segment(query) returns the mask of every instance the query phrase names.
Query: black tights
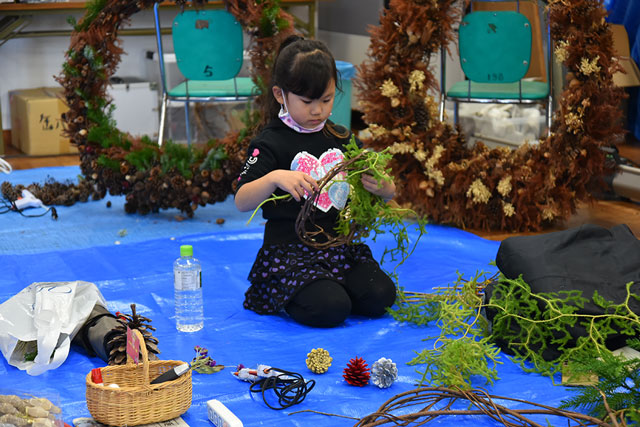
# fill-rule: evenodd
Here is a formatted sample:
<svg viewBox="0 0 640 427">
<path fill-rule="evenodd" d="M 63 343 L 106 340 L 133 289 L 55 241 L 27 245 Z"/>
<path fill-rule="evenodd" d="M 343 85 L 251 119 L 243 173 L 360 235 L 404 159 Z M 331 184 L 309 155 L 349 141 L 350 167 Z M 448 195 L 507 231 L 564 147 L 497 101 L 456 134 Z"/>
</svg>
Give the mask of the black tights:
<svg viewBox="0 0 640 427">
<path fill-rule="evenodd" d="M 317 327 L 334 327 L 340 324 L 351 314 L 373 317 L 380 317 L 385 313 L 385 309 L 394 303 L 396 296 L 396 289 L 392 280 L 376 265 L 372 263 L 366 263 L 355 266 L 347 273 L 345 285 L 326 279 L 321 279 L 309 284 L 298 292 L 285 308 L 286 312 L 296 321 L 305 325 Z"/>
</svg>

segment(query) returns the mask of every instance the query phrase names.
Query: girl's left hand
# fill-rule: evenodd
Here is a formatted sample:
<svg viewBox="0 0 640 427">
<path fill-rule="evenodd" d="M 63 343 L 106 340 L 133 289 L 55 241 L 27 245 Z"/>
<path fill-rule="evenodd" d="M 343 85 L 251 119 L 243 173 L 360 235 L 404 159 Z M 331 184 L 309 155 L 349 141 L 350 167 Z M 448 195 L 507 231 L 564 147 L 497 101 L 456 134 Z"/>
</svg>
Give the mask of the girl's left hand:
<svg viewBox="0 0 640 427">
<path fill-rule="evenodd" d="M 390 200 L 394 197 L 396 188 L 394 183 L 392 180 L 388 181 L 383 179 L 379 181 L 372 176 L 367 174 L 362 174 L 361 181 L 365 189 L 373 194 L 377 195 L 381 197 L 386 201 Z"/>
</svg>

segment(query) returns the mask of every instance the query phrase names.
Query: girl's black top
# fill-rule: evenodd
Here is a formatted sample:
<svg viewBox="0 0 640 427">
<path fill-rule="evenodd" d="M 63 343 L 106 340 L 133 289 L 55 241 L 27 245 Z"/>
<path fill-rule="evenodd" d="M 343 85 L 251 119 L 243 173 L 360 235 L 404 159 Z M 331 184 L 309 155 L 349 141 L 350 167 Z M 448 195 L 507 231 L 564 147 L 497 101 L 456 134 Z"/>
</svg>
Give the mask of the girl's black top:
<svg viewBox="0 0 640 427">
<path fill-rule="evenodd" d="M 286 126 L 280 119 L 274 119 L 251 141 L 248 151 L 248 157 L 238 179 L 237 191 L 243 185 L 261 177 L 276 169 L 302 170 L 291 162 L 300 163 L 302 158 L 307 165 L 314 164 L 320 172 L 320 176 L 311 175 L 317 180 L 321 178 L 333 164 L 329 164 L 330 160 L 342 155 L 345 145 L 349 142 L 350 136 L 343 138 L 332 135 L 325 128 L 321 131 L 307 134 L 299 133 Z M 299 242 L 295 229 L 295 222 L 304 200 L 297 202 L 291 198 L 265 203 L 262 207 L 263 218 L 267 220 L 264 235 L 264 245 Z M 314 222 L 328 231 L 333 229 L 339 213 L 336 203 L 332 202 L 326 213 L 321 209 L 315 209 Z M 337 205 L 344 205 L 348 192 L 348 185 L 345 194 L 338 196 Z M 274 194 L 278 196 L 288 194 L 277 187 Z M 337 125 L 333 125 L 340 131 L 347 131 Z"/>
</svg>

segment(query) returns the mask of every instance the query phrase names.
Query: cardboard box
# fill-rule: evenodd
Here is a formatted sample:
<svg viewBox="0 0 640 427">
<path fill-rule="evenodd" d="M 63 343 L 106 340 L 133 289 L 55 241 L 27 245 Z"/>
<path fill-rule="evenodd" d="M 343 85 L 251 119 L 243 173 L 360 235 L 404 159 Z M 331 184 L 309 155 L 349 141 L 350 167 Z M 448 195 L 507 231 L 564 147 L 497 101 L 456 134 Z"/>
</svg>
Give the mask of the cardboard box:
<svg viewBox="0 0 640 427">
<path fill-rule="evenodd" d="M 638 66 L 630 56 L 629 38 L 624 25 L 612 24 L 610 26 L 613 36 L 613 45 L 615 52 L 619 57 L 619 63 L 624 69 L 626 73 L 618 72 L 613 75 L 613 83 L 620 87 L 625 87 L 640 86 L 640 71 Z"/>
<path fill-rule="evenodd" d="M 68 109 L 62 99 L 62 88 L 52 88 L 40 87 L 42 88 L 14 90 L 9 92 L 11 124 L 12 145 L 28 155 L 47 155 L 64 154 L 77 152 L 77 148 L 71 145 L 69 139 L 62 136 L 63 126 L 61 115 Z"/>
</svg>

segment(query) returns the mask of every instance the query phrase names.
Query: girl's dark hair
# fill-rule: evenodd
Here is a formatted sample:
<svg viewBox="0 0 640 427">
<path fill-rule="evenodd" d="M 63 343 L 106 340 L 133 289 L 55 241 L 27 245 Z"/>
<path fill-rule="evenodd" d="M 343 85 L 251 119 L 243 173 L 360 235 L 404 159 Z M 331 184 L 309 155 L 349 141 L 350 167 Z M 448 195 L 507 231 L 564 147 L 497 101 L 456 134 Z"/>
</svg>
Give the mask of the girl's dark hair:
<svg viewBox="0 0 640 427">
<path fill-rule="evenodd" d="M 297 35 L 293 35 L 286 38 L 281 44 L 275 59 L 272 71 L 271 87 L 278 86 L 285 92 L 294 94 L 312 99 L 318 99 L 323 95 L 332 78 L 336 85 L 336 90 L 341 90 L 336 64 L 333 55 L 322 41 L 306 39 Z M 265 122 L 277 117 L 281 104 L 271 95 L 267 104 Z M 345 137 L 335 132 L 332 125 L 328 130 L 335 135 Z"/>
</svg>

